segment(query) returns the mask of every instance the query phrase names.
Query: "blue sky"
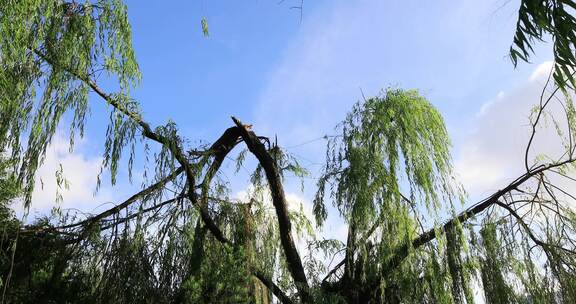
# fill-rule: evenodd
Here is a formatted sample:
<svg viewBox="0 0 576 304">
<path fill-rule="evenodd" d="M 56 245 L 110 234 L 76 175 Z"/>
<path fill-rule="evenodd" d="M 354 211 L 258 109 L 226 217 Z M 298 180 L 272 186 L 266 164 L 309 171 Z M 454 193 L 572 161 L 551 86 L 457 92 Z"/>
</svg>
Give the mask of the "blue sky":
<svg viewBox="0 0 576 304">
<path fill-rule="evenodd" d="M 133 29 L 134 44 L 143 75 L 143 83 L 134 94 L 150 120 L 158 125 L 171 118 L 181 126 L 183 134 L 191 138 L 211 139 L 230 123 L 229 116 L 236 115 L 244 120 L 259 123 L 258 130 L 274 132 L 321 119 L 327 122 L 317 134 L 324 132 L 340 119 L 353 103 L 361 97 L 360 90 L 370 95 L 389 85 L 420 89 L 444 114 L 449 124 L 461 125 L 462 114 L 473 114 L 485 102 L 503 88 L 512 86 L 530 72 L 524 65 L 515 71 L 507 58 L 507 51 L 511 41 L 516 18 L 517 3 L 502 1 L 465 1 L 455 5 L 453 1 L 383 1 L 369 0 L 347 1 L 305 1 L 302 23 L 298 11 L 289 8 L 299 2 L 287 0 L 280 4 L 276 1 L 171 1 L 168 8 L 164 1 L 151 1 L 144 5 L 138 1 L 128 1 L 129 14 Z M 201 16 L 208 18 L 211 37 L 203 38 L 200 28 Z M 283 109 L 282 122 L 270 117 L 272 109 Z M 298 142 L 298 138 L 286 137 L 281 140 Z M 549 53 L 539 51 L 537 55 L 544 56 Z M 316 108 L 303 109 L 302 104 Z"/>
<path fill-rule="evenodd" d="M 515 26 L 518 1 L 446 1 L 305 0 L 301 20 L 299 11 L 289 7 L 300 4 L 298 0 L 203 1 L 128 1 L 129 18 L 133 26 L 134 47 L 143 75 L 143 82 L 134 92 L 147 120 L 157 126 L 171 119 L 179 125 L 181 135 L 190 140 L 212 141 L 231 125 L 231 114 L 252 125 L 257 133 L 272 138 L 277 134 L 280 145 L 299 156 L 315 177 L 323 158 L 324 141 L 314 139 L 333 132 L 333 128 L 362 95 L 372 96 L 387 86 L 418 89 L 443 113 L 454 144 L 453 155 L 456 167 L 470 193 L 471 202 L 494 189 L 503 181 L 519 172 L 516 160 L 524 142 L 529 106 L 537 102 L 536 96 L 547 65 L 543 63 L 551 58 L 550 45 L 538 45 L 532 64 L 520 64 L 515 70 L 507 55 Z M 100 100 L 95 100 L 86 136 L 72 155 L 66 152 L 64 140 L 57 138 L 39 175 L 48 181 L 58 163 L 62 163 L 72 188 L 64 194 L 63 206 L 90 211 L 103 203 L 123 200 L 135 186 L 121 183 L 114 189 L 106 185 L 96 196 L 92 196 L 97 166 L 102 150 L 106 118 Z M 53 205 L 55 186 L 47 185 L 43 191 L 37 190 L 33 212 L 42 212 Z M 301 193 L 294 181 L 288 181 L 287 191 L 308 205 L 314 191 L 314 179 L 309 179 L 305 192 Z M 240 192 L 250 185 L 241 175 L 231 180 L 233 191 Z M 209 21 L 210 37 L 203 37 L 200 24 L 202 16 Z"/>
</svg>

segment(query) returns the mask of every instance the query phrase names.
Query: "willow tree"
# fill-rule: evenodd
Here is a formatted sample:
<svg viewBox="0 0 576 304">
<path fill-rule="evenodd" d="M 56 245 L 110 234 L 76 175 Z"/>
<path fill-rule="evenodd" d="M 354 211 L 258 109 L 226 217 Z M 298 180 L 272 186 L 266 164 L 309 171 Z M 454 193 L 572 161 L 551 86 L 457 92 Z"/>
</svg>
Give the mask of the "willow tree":
<svg viewBox="0 0 576 304">
<path fill-rule="evenodd" d="M 557 179 L 571 180 L 575 157 L 575 110 L 569 95 L 571 79 L 563 67 L 574 67 L 564 51 L 573 49 L 572 39 L 562 40 L 572 19 L 563 6 L 573 2 L 547 0 L 545 7 L 523 0 L 512 59 L 527 59 L 532 40 L 550 32 L 556 40 L 557 68 L 554 77 L 558 89 L 544 95 L 532 114 L 533 138 L 553 102 L 560 102 L 566 118 L 554 117 L 566 151 L 560 159 L 528 160 L 532 138 L 527 146 L 525 173 L 492 195 L 457 214 L 466 198 L 452 171 L 449 139 L 440 113 L 414 90 L 386 89 L 380 95 L 357 103 L 328 142 L 326 162 L 313 206 L 318 227 L 325 221 L 331 206 L 349 226 L 347 242 L 309 238 L 307 253 L 299 252 L 295 238 L 313 235 L 313 224 L 300 211 L 289 208 L 283 185 L 286 171 L 301 177 L 307 174 L 295 158 L 236 118 L 211 145 L 189 146 L 173 121 L 154 128 L 129 93 L 141 78 L 132 47 L 126 7 L 120 0 L 92 1 L 2 1 L 0 7 L 0 147 L 7 147 L 27 206 L 31 205 L 35 174 L 62 119 L 69 116 L 71 149 L 76 135 L 82 135 L 90 103 L 105 103 L 110 111 L 101 173 L 108 172 L 113 186 L 116 182 L 118 167 L 126 162 L 131 167 L 138 152 L 147 160 L 146 183 L 141 191 L 99 214 L 62 214 L 25 226 L 15 220 L 3 235 L 3 252 L 12 258 L 3 262 L 3 301 L 26 301 L 156 303 L 248 302 L 269 304 L 274 297 L 283 303 L 412 303 L 475 302 L 474 291 L 483 290 L 489 302 L 572 302 L 576 299 L 575 238 L 576 217 L 568 204 L 574 197 Z M 249 154 L 258 161 L 250 180 L 254 186 L 243 200 L 233 199 L 220 175 L 222 165 L 238 145 L 244 146 L 236 161 L 239 168 Z M 103 70 L 117 85 L 116 91 L 105 91 L 96 80 Z M 337 256 L 343 259 L 334 266 L 325 264 Z M 58 173 L 58 182 L 65 187 L 65 179 Z"/>
</svg>

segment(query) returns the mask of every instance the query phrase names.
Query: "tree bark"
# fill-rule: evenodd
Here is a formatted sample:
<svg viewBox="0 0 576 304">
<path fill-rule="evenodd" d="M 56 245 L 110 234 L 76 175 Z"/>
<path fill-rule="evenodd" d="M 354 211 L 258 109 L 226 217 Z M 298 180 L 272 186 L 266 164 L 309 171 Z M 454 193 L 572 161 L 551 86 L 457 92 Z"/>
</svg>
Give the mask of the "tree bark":
<svg viewBox="0 0 576 304">
<path fill-rule="evenodd" d="M 232 117 L 233 121 L 240 130 L 241 135 L 249 150 L 258 160 L 265 172 L 269 186 L 279 225 L 281 243 L 286 257 L 288 267 L 300 296 L 303 303 L 313 303 L 312 298 L 309 292 L 309 288 L 305 272 L 291 233 L 291 223 L 287 207 L 287 203 L 282 183 L 282 179 L 276 162 L 269 153 L 254 132 L 250 131 L 236 118 Z"/>
</svg>

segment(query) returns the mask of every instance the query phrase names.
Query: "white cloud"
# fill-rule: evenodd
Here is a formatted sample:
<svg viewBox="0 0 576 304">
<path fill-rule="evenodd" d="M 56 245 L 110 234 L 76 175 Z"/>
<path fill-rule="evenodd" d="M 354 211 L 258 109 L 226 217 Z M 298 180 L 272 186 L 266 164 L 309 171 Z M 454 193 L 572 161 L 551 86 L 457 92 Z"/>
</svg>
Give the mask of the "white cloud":
<svg viewBox="0 0 576 304">
<path fill-rule="evenodd" d="M 496 97 L 482 106 L 475 119 L 472 130 L 467 138 L 456 144 L 459 151 L 456 157 L 455 167 L 465 187 L 471 193 L 471 198 L 476 199 L 493 192 L 499 187 L 503 187 L 507 180 L 520 174 L 524 170 L 524 154 L 531 130 L 529 117 L 532 108 L 539 103 L 539 99 L 547 76 L 552 66 L 551 62 L 544 62 L 536 67 L 529 79 L 515 89 L 504 92 L 499 92 Z M 537 129 L 535 140 L 528 157 L 529 163 L 532 164 L 536 156 L 543 154 L 551 156 L 558 156 L 564 151 L 559 138 L 549 124 L 548 127 Z M 551 109 L 558 111 L 557 105 L 552 104 Z"/>
<path fill-rule="evenodd" d="M 485 115 L 487 111 L 497 103 L 503 100 L 505 96 L 505 92 L 501 91 L 496 95 L 496 98 L 487 102 L 483 103 L 479 111 L 476 116 L 477 117 L 479 117 Z"/>
<path fill-rule="evenodd" d="M 531 75 L 530 77 L 530 81 L 533 82 L 540 82 L 544 80 L 545 81 L 549 74 L 553 66 L 553 61 L 547 61 L 537 66 L 537 67 Z"/>
<path fill-rule="evenodd" d="M 75 151 L 70 153 L 68 140 L 58 133 L 57 134 L 47 150 L 45 160 L 43 164 L 37 172 L 36 177 L 35 187 L 29 212 L 33 215 L 45 214 L 50 211 L 53 207 L 60 207 L 64 209 L 71 208 L 81 210 L 85 212 L 93 212 L 95 208 L 103 204 L 110 203 L 114 197 L 111 189 L 104 187 L 94 196 L 96 181 L 102 159 L 101 157 L 88 157 L 79 152 L 86 144 L 85 139 L 75 143 Z M 64 178 L 68 181 L 69 187 L 68 189 L 58 187 L 55 174 L 59 169 L 61 164 Z M 56 202 L 56 194 L 58 190 L 62 197 L 62 202 Z"/>
<path fill-rule="evenodd" d="M 354 103 L 364 96 L 373 96 L 388 85 L 406 88 L 420 88 L 437 106 L 457 114 L 444 113 L 448 122 L 461 128 L 465 119 L 454 102 L 476 105 L 468 96 L 474 95 L 479 86 L 487 86 L 487 82 L 505 74 L 496 72 L 513 70 L 511 64 L 503 59 L 509 46 L 509 37 L 513 32 L 514 24 L 501 18 L 495 22 L 495 4 L 490 2 L 469 2 L 456 4 L 446 1 L 424 4 L 420 1 L 387 2 L 383 1 L 334 1 L 314 11 L 307 11 L 301 30 L 282 55 L 277 65 L 270 73 L 259 98 L 255 113 L 255 129 L 261 134 L 271 136 L 278 135 L 279 144 L 284 147 L 302 144 L 326 134 L 333 134 L 334 125 L 343 120 Z M 472 157 L 461 160 L 460 168 L 468 168 L 464 172 L 466 181 L 484 180 L 478 187 L 490 187 L 505 176 L 500 163 L 494 163 L 490 166 L 475 166 L 485 160 L 481 143 L 470 143 L 466 153 Z M 325 141 L 318 140 L 287 151 L 302 157 L 305 167 L 310 162 L 311 176 L 319 176 L 318 165 L 324 163 Z M 338 216 L 338 211 L 328 203 L 329 216 L 324 226 L 324 236 L 346 240 L 347 226 Z M 316 188 L 313 180 L 307 180 L 305 190 L 301 195 L 310 201 Z M 505 102 L 506 94 L 502 91 L 492 103 Z M 490 112 L 495 104 L 486 104 L 481 112 Z M 514 7 L 507 6 L 500 16 L 507 16 L 505 11 Z M 466 113 L 471 120 L 476 113 Z M 287 186 L 287 190 L 294 192 L 296 188 Z M 487 22 L 487 16 L 494 19 Z"/>
<path fill-rule="evenodd" d="M 375 95 L 383 88 L 396 85 L 406 88 L 417 88 L 434 97 L 433 102 L 442 102 L 450 108 L 455 103 L 469 103 L 470 95 L 488 82 L 504 77 L 503 73 L 493 74 L 494 70 L 512 72 L 512 67 L 505 57 L 515 25 L 506 14 L 515 12 L 514 5 L 501 6 L 490 1 L 463 2 L 456 4 L 452 1 L 438 1 L 427 3 L 420 1 L 331 1 L 326 5 L 319 5 L 314 11 L 307 11 L 300 32 L 289 45 L 275 68 L 270 73 L 258 101 L 255 126 L 262 133 L 277 133 L 283 144 L 291 145 L 332 132 L 334 125 L 342 120 L 352 104 L 362 98 L 362 90 L 367 97 Z M 312 153 L 322 152 L 315 148 Z"/>
<path fill-rule="evenodd" d="M 311 202 L 299 194 L 292 192 L 286 192 L 285 194 L 288 210 L 292 212 L 298 212 L 302 211 L 310 223 L 313 224 L 313 215 Z M 297 233 L 294 223 L 292 225 L 292 234 L 296 244 L 296 246 L 301 257 L 308 255 L 309 251 L 308 252 L 307 242 L 312 240 L 314 236 L 309 236 L 305 230 L 300 233 Z M 268 210 L 271 217 L 274 221 L 276 218 L 276 213 L 274 209 L 269 189 L 265 189 L 262 193 L 263 203 L 264 208 Z M 238 192 L 234 198 L 244 202 L 249 201 L 252 196 L 260 197 L 259 195 L 255 195 L 255 189 L 253 185 L 249 185 L 246 189 Z M 314 230 L 315 236 L 320 236 L 323 232 Z"/>
<path fill-rule="evenodd" d="M 304 165 L 311 169 L 312 176 L 317 176 L 325 155 L 325 142 L 321 140 L 308 143 L 311 139 L 333 134 L 334 126 L 343 119 L 354 103 L 364 96 L 371 97 L 387 86 L 398 86 L 404 88 L 417 88 L 438 107 L 445 117 L 452 137 L 459 137 L 468 130 L 465 126 L 478 114 L 471 109 L 477 108 L 488 90 L 510 80 L 509 74 L 519 78 L 520 72 L 513 74 L 512 65 L 505 57 L 515 25 L 510 16 L 516 9 L 514 5 L 501 6 L 490 1 L 463 2 L 456 4 L 452 1 L 439 1 L 432 3 L 417 1 L 334 1 L 327 5 L 318 5 L 314 11 L 307 11 L 300 31 L 290 43 L 268 76 L 257 102 L 254 127 L 260 135 L 277 136 L 280 146 L 286 147 L 299 145 L 297 149 L 287 149 L 302 157 Z M 307 181 L 303 196 L 310 200 L 316 188 L 313 181 Z M 468 180 L 484 174 L 478 168 L 468 172 Z M 492 103 L 506 103 L 507 93 L 502 93 Z M 484 104 L 481 113 L 488 112 L 496 104 Z M 472 164 L 483 160 L 476 157 L 465 161 Z M 335 222 L 333 227 L 339 227 L 341 223 Z M 469 151 L 477 149 L 471 144 Z M 331 208 L 330 213 L 338 213 Z"/>
<path fill-rule="evenodd" d="M 460 181 L 464 184 L 466 189 L 474 194 L 479 191 L 485 191 L 490 192 L 506 177 L 505 170 L 505 160 L 491 155 L 486 155 L 486 151 L 475 142 L 471 142 L 465 144 L 461 151 L 462 154 L 456 162 L 456 170 L 460 178 Z"/>
<path fill-rule="evenodd" d="M 298 212 L 302 211 L 308 220 L 312 222 L 314 218 L 312 209 L 312 205 L 310 201 L 303 197 L 300 193 L 292 192 L 286 192 L 285 195 L 286 200 L 289 211 L 294 212 Z M 249 201 L 251 197 L 255 196 L 255 189 L 253 185 L 249 185 L 246 189 L 238 192 L 234 195 L 234 199 L 244 202 Z M 275 212 L 272 211 L 273 206 L 271 197 L 269 189 L 265 189 L 262 193 L 263 200 L 263 204 L 266 208 L 270 208 L 270 210 L 275 216 Z"/>
</svg>

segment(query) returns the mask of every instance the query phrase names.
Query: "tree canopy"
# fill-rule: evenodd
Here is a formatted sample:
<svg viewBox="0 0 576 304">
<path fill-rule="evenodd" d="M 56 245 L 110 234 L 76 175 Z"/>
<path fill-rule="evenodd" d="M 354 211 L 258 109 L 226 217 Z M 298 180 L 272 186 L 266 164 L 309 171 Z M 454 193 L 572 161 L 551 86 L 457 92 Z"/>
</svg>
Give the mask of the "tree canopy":
<svg viewBox="0 0 576 304">
<path fill-rule="evenodd" d="M 314 220 L 289 206 L 283 184 L 289 173 L 301 178 L 307 174 L 298 159 L 233 116 L 229 127 L 212 144 L 192 146 L 180 133 L 175 122 L 153 127 L 146 119 L 131 91 L 141 78 L 135 58 L 127 9 L 122 0 L 74 1 L 0 1 L 0 147 L 4 147 L 0 168 L 0 221 L 2 228 L 0 263 L 2 301 L 12 303 L 105 303 L 270 303 L 275 299 L 282 303 L 475 303 L 474 289 L 482 291 L 488 303 L 576 303 L 576 214 L 572 205 L 576 199 L 568 190 L 576 163 L 576 112 L 572 100 L 575 30 L 572 1 L 521 1 L 517 29 L 510 51 L 511 61 L 528 60 L 534 41 L 552 36 L 556 65 L 531 116 L 532 133 L 525 150 L 525 172 L 478 203 L 469 203 L 452 169 L 450 140 L 441 113 L 416 90 L 386 88 L 379 95 L 357 102 L 327 142 L 326 157 L 314 202 Z M 37 172 L 63 118 L 70 117 L 70 149 L 77 135 L 81 136 L 92 103 L 108 104 L 109 117 L 100 175 L 108 173 L 114 186 L 121 163 L 132 167 L 138 152 L 149 160 L 146 183 L 138 193 L 98 214 L 58 213 L 27 223 L 18 220 L 6 204 L 19 195 L 27 208 L 34 203 L 32 193 Z M 253 186 L 244 199 L 234 199 L 220 175 L 223 165 L 237 146 L 244 147 L 235 161 L 239 169 L 248 155 L 258 161 L 250 176 Z M 557 160 L 550 157 L 529 158 L 532 141 L 545 119 L 553 122 L 565 151 Z M 348 224 L 346 243 L 333 239 L 316 239 L 313 231 L 325 221 L 331 209 Z M 102 71 L 117 85 L 115 91 L 106 91 L 97 80 Z M 563 115 L 550 114 L 551 103 L 560 103 Z M 306 252 L 299 250 L 298 239 L 307 239 Z M 201 19 L 202 29 L 207 35 L 207 20 Z M 326 262 L 341 257 L 334 266 Z M 59 175 L 58 184 L 66 184 L 65 179 Z"/>
</svg>

